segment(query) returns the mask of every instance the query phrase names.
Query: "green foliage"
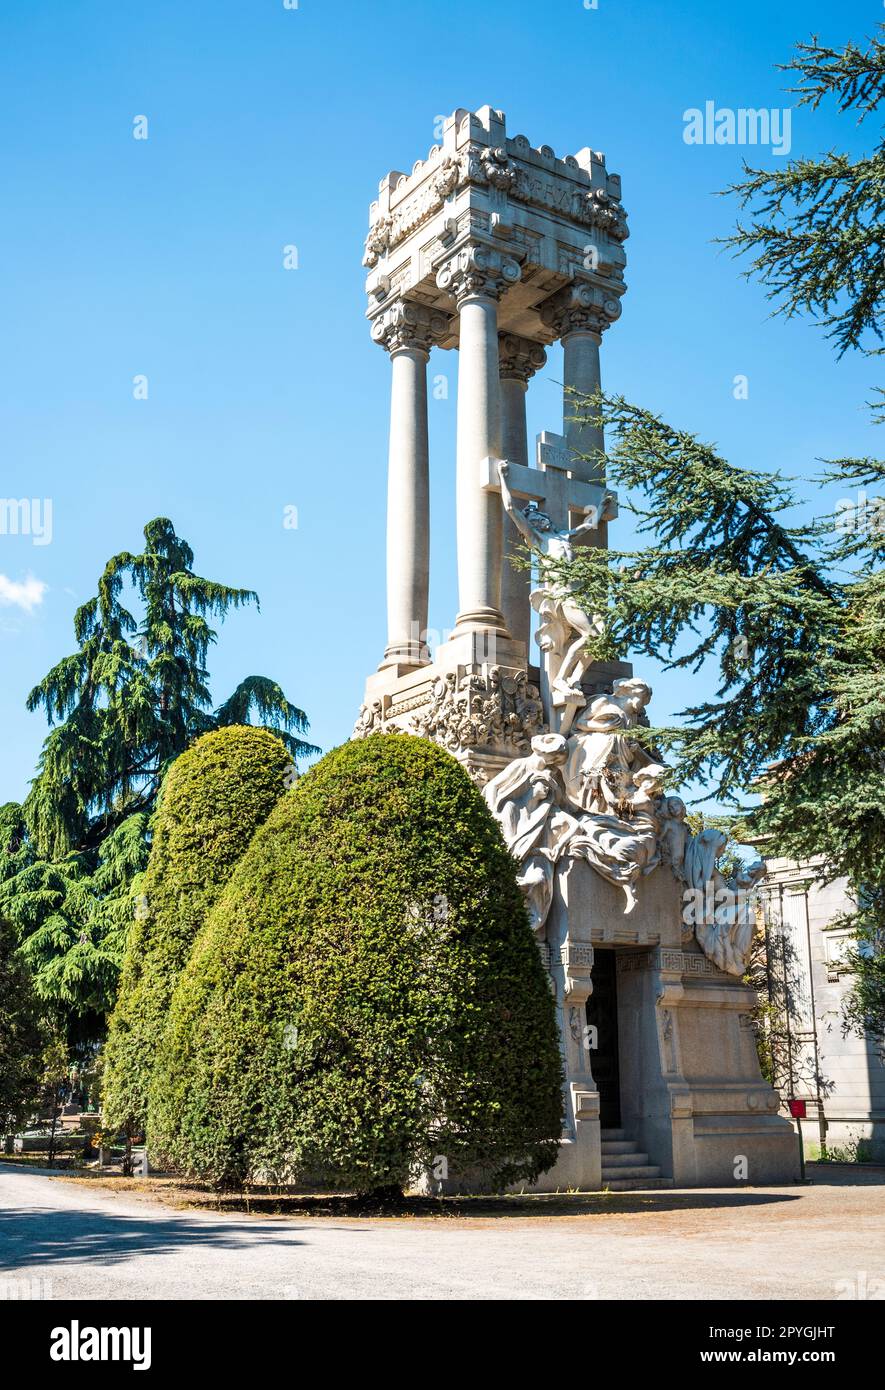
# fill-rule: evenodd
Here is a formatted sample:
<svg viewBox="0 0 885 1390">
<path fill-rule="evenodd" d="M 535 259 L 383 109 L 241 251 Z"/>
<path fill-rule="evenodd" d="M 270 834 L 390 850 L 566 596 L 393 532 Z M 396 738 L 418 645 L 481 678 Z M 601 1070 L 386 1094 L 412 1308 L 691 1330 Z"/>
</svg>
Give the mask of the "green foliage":
<svg viewBox="0 0 885 1390">
<path fill-rule="evenodd" d="M 144 1131 L 150 1075 L 175 985 L 207 915 L 251 839 L 285 789 L 291 773 L 291 758 L 279 738 L 262 729 L 232 726 L 204 735 L 173 763 L 164 782 L 153 824 L 153 840 L 148 868 L 136 885 L 135 918 L 129 929 L 116 1006 L 110 1020 L 103 1075 L 103 1113 L 106 1124 L 132 1132 Z"/>
<path fill-rule="evenodd" d="M 572 565 L 557 567 L 585 605 L 604 616 L 603 636 L 588 644 L 599 659 L 634 652 L 667 659 L 669 666 L 694 672 L 711 660 L 719 665 L 716 698 L 691 705 L 677 715 L 681 725 L 649 733 L 677 761 L 677 780 L 713 779 L 715 796 L 735 808 L 734 837 L 763 842 L 769 854 L 819 863 L 821 879 L 847 878 L 859 909 L 850 919 L 860 947 L 849 957 L 857 985 L 845 1012 L 850 1025 L 885 1039 L 882 955 L 885 936 L 885 499 L 865 513 L 822 515 L 810 524 L 792 525 L 788 515 L 798 500 L 793 487 L 773 471 L 734 466 L 698 437 L 619 397 L 574 398 L 575 418 L 601 420 L 608 429 L 608 453 L 601 462 L 624 507 L 636 512 L 644 547 L 630 551 L 582 550 Z M 840 352 L 859 347 L 867 330 L 881 337 L 885 282 L 885 144 L 854 165 L 842 155 L 795 162 L 773 173 L 756 172 L 733 192 L 759 205 L 751 229 L 739 227 L 731 244 L 757 253 L 753 266 L 787 315 L 804 310 L 821 315 Z M 815 108 L 828 93 L 863 117 L 875 111 L 885 92 L 885 45 L 877 36 L 866 50 L 803 45 L 788 69 L 799 74 L 801 99 Z M 885 485 L 885 462 L 872 458 L 830 460 L 823 480 L 858 489 Z M 762 805 L 748 804 L 762 791 Z"/>
<path fill-rule="evenodd" d="M 7 878 L 0 867 L 0 911 L 6 913 L 22 943 L 22 954 L 32 973 L 34 988 L 42 1003 L 69 1015 L 68 1032 L 72 1042 L 100 1031 L 102 1017 L 114 999 L 125 934 L 132 916 L 132 885 L 147 861 L 147 815 L 141 812 L 127 817 L 94 852 L 72 851 L 55 862 L 35 859 L 26 834 L 20 808 L 12 803 L 0 810 L 0 865 L 5 865 Z M 2 855 L 3 844 L 17 844 L 17 849 Z"/>
<path fill-rule="evenodd" d="M 850 348 L 862 348 L 866 334 L 882 339 L 885 288 L 885 141 L 881 137 L 870 154 L 855 160 L 833 150 L 818 158 L 796 158 L 773 172 L 745 167 L 746 179 L 728 190 L 752 209 L 750 223 L 739 225 L 726 244 L 753 257 L 747 275 L 759 277 L 777 311 L 789 317 L 805 311 L 819 318 L 841 354 Z M 842 51 L 821 45 L 816 38 L 797 47 L 797 56 L 783 70 L 799 74 L 798 101 L 816 108 L 826 97 L 834 97 L 841 112 L 858 111 L 860 120 L 873 113 L 885 94 L 885 43 L 877 33 L 863 50 L 850 42 Z"/>
<path fill-rule="evenodd" d="M 222 1186 L 260 1178 L 313 1179 L 357 1192 L 404 1185 L 415 1168 L 430 1168 L 441 1154 L 453 1169 L 476 1164 L 500 1183 L 536 1177 L 556 1160 L 562 1114 L 561 1067 L 552 1001 L 508 853 L 481 796 L 459 764 L 436 745 L 407 735 L 379 735 L 344 745 L 327 756 L 279 803 L 245 855 L 212 913 L 180 979 L 152 1085 L 148 1132 L 151 1148 L 186 1171 Z"/>
<path fill-rule="evenodd" d="M 253 593 L 195 575 L 192 550 L 164 517 L 146 525 L 144 551 L 114 555 L 101 575 L 96 596 L 78 609 L 73 623 L 77 650 L 57 664 L 29 694 L 29 709 L 43 708 L 54 726 L 44 744 L 37 775 L 23 806 L 0 808 L 0 842 L 8 851 L 0 860 L 0 905 L 16 926 L 41 997 L 67 1012 L 70 1030 L 99 1037 L 104 1015 L 113 1005 L 135 878 L 145 867 L 149 847 L 148 828 L 162 778 L 171 762 L 205 732 L 256 719 L 285 743 L 293 759 L 318 750 L 298 736 L 307 729 L 307 717 L 266 677 L 250 676 L 212 713 L 206 661 L 216 635 L 208 620 L 258 600 Z"/>
<path fill-rule="evenodd" d="M 24 807 L 25 822 L 39 854 L 55 859 L 75 848 L 96 844 L 129 813 L 152 809 L 164 770 L 196 737 L 220 725 L 247 722 L 253 706 L 279 734 L 294 757 L 317 750 L 296 736 L 306 728 L 306 715 L 288 702 L 278 684 L 261 677 L 248 677 L 213 716 L 205 659 L 217 635 L 207 619 L 257 601 L 256 594 L 199 577 L 192 571 L 193 552 L 166 518 L 158 518 L 144 527 L 145 549 L 141 554 L 122 553 L 112 557 L 99 581 L 97 595 L 77 610 L 74 623 L 77 652 L 59 662 L 29 694 L 28 708 L 44 708 L 50 721 L 61 721 L 46 739 L 37 776 Z M 128 584 L 143 609 L 139 620 L 122 601 Z"/>
<path fill-rule="evenodd" d="M 846 1028 L 875 1039 L 881 1051 L 885 1053 L 885 934 L 882 927 L 885 913 L 881 890 L 877 897 L 862 895 L 858 911 L 855 917 L 838 921 L 834 925 L 850 925 L 855 929 L 856 945 L 846 954 L 846 962 L 853 975 L 853 987 L 846 1000 L 843 1011 L 844 1024 Z"/>
<path fill-rule="evenodd" d="M 42 1057 L 45 1040 L 37 1000 L 32 988 L 28 969 L 17 950 L 15 935 L 11 925 L 0 917 L 0 1134 L 12 1133 L 38 1106 L 43 1072 Z"/>
<path fill-rule="evenodd" d="M 585 604 L 606 617 L 604 634 L 592 648 L 599 657 L 632 651 L 693 672 L 712 660 L 719 664 L 716 698 L 690 705 L 676 716 L 682 723 L 649 733 L 676 764 L 676 781 L 713 780 L 716 796 L 734 808 L 733 832 L 738 841 L 763 840 L 769 853 L 803 861 L 822 855 L 827 878 L 846 877 L 881 928 L 885 921 L 885 807 L 882 796 L 885 748 L 885 526 L 845 527 L 832 514 L 802 527 L 786 520 L 797 499 L 790 485 L 767 473 L 730 464 L 712 447 L 621 398 L 575 401 L 576 414 L 604 418 L 609 432 L 608 477 L 639 517 L 639 534 L 651 538 L 647 547 L 629 551 L 582 550 L 571 565 L 559 567 Z M 829 474 L 847 484 L 885 479 L 885 465 L 873 460 L 833 460 Z M 764 791 L 762 805 L 751 806 L 746 797 Z"/>
</svg>

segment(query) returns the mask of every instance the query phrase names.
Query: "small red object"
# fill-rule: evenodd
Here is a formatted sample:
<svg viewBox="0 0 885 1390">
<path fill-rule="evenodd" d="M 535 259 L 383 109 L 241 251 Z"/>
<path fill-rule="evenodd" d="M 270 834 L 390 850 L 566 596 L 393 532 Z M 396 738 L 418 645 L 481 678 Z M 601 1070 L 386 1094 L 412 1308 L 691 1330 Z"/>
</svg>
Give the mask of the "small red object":
<svg viewBox="0 0 885 1390">
<path fill-rule="evenodd" d="M 788 1104 L 790 1113 L 793 1118 L 800 1119 L 807 1118 L 807 1102 L 803 1099 L 789 1099 Z"/>
</svg>

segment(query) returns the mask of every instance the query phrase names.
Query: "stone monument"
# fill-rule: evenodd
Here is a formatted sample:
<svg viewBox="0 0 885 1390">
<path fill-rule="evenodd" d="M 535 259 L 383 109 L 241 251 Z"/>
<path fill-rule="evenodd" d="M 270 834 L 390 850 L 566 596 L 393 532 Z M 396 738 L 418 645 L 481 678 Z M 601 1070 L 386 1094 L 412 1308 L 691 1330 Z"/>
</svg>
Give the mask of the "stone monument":
<svg viewBox="0 0 885 1390">
<path fill-rule="evenodd" d="M 618 501 L 604 481 L 604 439 L 599 426 L 574 419 L 573 394 L 599 390 L 601 336 L 621 314 L 627 230 L 619 179 L 590 148 L 565 158 L 506 131 L 504 114 L 486 107 L 475 113 L 458 109 L 445 123 L 442 141 L 408 173 L 389 173 L 371 210 L 365 257 L 371 334 L 391 357 L 387 549 L 388 636 L 379 667 L 369 678 L 353 736 L 400 729 L 436 740 L 458 758 L 481 788 L 516 861 L 530 919 L 556 998 L 565 1071 L 565 1123 L 559 1160 L 536 1189 L 755 1184 L 793 1180 L 798 1170 L 796 1136 L 758 1067 L 751 1013 L 756 997 L 742 980 L 754 927 L 753 889 L 760 868 L 725 877 L 718 866 L 726 838 L 716 829 L 690 834 L 683 800 L 664 791 L 670 771 L 642 739 L 651 690 L 626 663 L 592 663 L 585 647 L 598 622 L 544 566 L 582 544 L 605 546 Z M 431 654 L 426 646 L 430 532 L 427 366 L 432 348 L 459 351 L 456 469 L 459 608 L 451 636 Z M 527 385 L 555 341 L 563 342 L 563 420 L 560 433 L 543 432 L 529 461 L 525 406 Z M 538 558 L 535 588 L 525 567 L 512 562 L 529 545 Z"/>
</svg>

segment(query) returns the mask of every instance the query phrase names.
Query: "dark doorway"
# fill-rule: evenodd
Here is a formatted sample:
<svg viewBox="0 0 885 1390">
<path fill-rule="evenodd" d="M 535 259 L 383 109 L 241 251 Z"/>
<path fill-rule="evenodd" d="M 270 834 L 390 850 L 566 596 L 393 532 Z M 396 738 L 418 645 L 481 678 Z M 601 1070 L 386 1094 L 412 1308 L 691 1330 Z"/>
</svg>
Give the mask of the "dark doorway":
<svg viewBox="0 0 885 1390">
<path fill-rule="evenodd" d="M 614 950 L 596 947 L 592 972 L 593 991 L 586 1004 L 587 1023 L 597 1029 L 596 1046 L 590 1053 L 592 1073 L 600 1096 L 600 1115 L 602 1129 L 619 1128 L 621 1123 L 618 1044 L 617 989 L 616 954 Z"/>
</svg>

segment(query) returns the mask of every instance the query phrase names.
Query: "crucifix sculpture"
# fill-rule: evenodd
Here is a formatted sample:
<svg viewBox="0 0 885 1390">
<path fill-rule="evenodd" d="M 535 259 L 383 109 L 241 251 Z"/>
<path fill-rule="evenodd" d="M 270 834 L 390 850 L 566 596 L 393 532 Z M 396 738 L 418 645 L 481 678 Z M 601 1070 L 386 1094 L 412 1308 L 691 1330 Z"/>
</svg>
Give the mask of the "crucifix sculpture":
<svg viewBox="0 0 885 1390">
<path fill-rule="evenodd" d="M 537 469 L 505 460 L 484 459 L 482 485 L 486 491 L 500 491 L 504 508 L 527 543 L 544 558 L 552 561 L 571 560 L 575 542 L 597 531 L 601 524 L 617 514 L 616 496 L 605 488 L 574 477 L 571 472 L 573 459 L 564 437 L 542 431 L 537 440 Z M 575 599 L 571 585 L 559 576 L 541 573 L 539 587 L 532 592 L 531 601 L 540 618 L 536 639 L 542 651 L 542 688 L 551 721 L 559 724 L 556 732 L 567 733 L 576 712 L 586 703 L 580 680 L 593 659 L 585 647 L 589 638 L 600 633 L 600 618 L 587 612 Z M 525 498 L 527 504 L 520 510 L 513 497 Z M 576 526 L 570 525 L 574 512 L 583 518 Z"/>
</svg>

